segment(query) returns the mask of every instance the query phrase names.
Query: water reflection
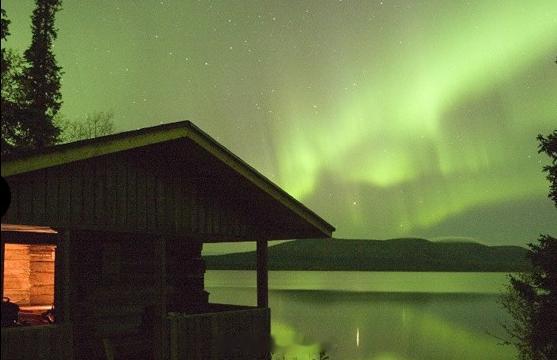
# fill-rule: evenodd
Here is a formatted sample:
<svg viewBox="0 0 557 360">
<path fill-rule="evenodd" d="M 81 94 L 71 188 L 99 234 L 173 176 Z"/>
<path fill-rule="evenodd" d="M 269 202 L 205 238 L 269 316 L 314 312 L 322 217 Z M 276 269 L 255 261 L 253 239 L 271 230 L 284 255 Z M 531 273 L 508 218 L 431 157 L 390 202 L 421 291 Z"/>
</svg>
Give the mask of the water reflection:
<svg viewBox="0 0 557 360">
<path fill-rule="evenodd" d="M 273 350 L 273 360 L 282 359 L 286 360 L 295 358 L 302 359 L 320 359 L 320 354 L 324 351 L 318 342 L 304 344 L 305 340 L 301 332 L 297 331 L 292 327 L 277 320 L 273 320 L 272 324 Z"/>
<path fill-rule="evenodd" d="M 332 359 L 398 360 L 403 359 L 454 360 L 475 359 L 512 359 L 515 353 L 513 348 L 500 345 L 494 335 L 503 336 L 500 324 L 507 316 L 496 304 L 496 294 L 464 293 L 366 292 L 311 290 L 270 290 L 270 304 L 272 311 L 272 334 L 275 344 L 275 359 L 320 359 L 321 355 Z M 212 301 L 231 302 L 253 304 L 255 300 L 254 288 L 243 288 L 209 287 Z M 478 281 L 483 281 L 478 274 Z"/>
</svg>

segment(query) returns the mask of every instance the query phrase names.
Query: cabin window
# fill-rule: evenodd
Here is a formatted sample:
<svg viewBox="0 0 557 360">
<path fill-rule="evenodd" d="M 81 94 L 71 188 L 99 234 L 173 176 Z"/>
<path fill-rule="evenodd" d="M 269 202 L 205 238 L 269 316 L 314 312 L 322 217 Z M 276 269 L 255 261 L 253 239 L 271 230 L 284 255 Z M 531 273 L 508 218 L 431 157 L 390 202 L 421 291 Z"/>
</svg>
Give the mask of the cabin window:
<svg viewBox="0 0 557 360">
<path fill-rule="evenodd" d="M 56 246 L 49 244 L 26 244 L 4 243 L 4 250 L 2 320 L 2 326 L 29 326 L 49 324 L 54 322 L 55 266 Z"/>
</svg>

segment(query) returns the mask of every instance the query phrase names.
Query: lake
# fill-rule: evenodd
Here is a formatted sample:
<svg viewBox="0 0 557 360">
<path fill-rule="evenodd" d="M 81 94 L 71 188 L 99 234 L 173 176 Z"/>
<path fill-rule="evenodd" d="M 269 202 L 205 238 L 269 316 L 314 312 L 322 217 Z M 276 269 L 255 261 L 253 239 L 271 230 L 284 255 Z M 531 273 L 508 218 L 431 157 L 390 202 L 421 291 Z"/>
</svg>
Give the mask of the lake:
<svg viewBox="0 0 557 360">
<path fill-rule="evenodd" d="M 269 300 L 272 317 L 272 335 L 274 342 L 273 360 L 318 359 L 323 351 L 322 359 L 408 360 L 412 359 L 441 360 L 513 359 L 517 356 L 513 347 L 501 345 L 497 337 L 505 336 L 500 323 L 509 320 L 509 315 L 497 304 L 498 294 L 505 289 L 506 274 L 502 273 L 384 272 L 270 271 L 269 276 Z M 252 271 L 211 271 L 206 272 L 206 286 L 212 302 L 246 305 L 256 305 L 256 274 Z"/>
</svg>

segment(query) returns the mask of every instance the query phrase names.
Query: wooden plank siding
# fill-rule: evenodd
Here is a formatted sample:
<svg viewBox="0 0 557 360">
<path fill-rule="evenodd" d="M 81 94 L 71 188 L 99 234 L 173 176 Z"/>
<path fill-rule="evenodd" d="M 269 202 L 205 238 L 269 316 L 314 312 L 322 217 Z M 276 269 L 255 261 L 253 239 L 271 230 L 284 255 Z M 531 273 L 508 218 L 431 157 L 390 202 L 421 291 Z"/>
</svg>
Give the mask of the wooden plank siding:
<svg viewBox="0 0 557 360">
<path fill-rule="evenodd" d="M 71 186 L 67 189 L 69 190 L 70 204 L 70 217 L 65 221 L 68 221 L 68 224 L 84 224 L 83 217 L 83 197 L 84 193 L 83 174 L 83 162 L 78 162 L 70 166 L 65 166 L 63 167 L 67 175 L 71 180 Z"/>
<path fill-rule="evenodd" d="M 18 189 L 20 192 L 19 196 L 16 197 L 19 202 L 18 207 L 19 211 L 18 214 L 20 217 L 22 222 L 27 222 L 29 223 L 34 220 L 33 215 L 33 197 L 32 193 L 33 185 L 32 178 L 21 176 L 20 179 L 22 180 L 18 187 Z"/>
<path fill-rule="evenodd" d="M 71 206 L 72 200 L 71 196 L 72 180 L 71 174 L 64 174 L 64 168 L 56 168 L 57 172 L 52 176 L 56 176 L 52 181 L 59 183 L 57 196 L 58 198 L 58 216 L 54 215 L 50 215 L 48 221 L 53 221 L 54 224 L 58 223 L 61 224 L 71 224 L 72 204 Z M 51 194 L 46 195 L 51 197 Z"/>
<path fill-rule="evenodd" d="M 72 358 L 71 347 L 71 325 L 61 324 L 59 325 L 48 325 L 28 327 L 13 327 L 1 329 L 1 358 L 4 360 L 25 360 L 58 359 L 68 359 Z"/>
<path fill-rule="evenodd" d="M 147 232 L 154 232 L 157 228 L 157 201 L 156 197 L 157 185 L 157 180 L 155 176 L 146 176 L 145 180 L 146 186 L 146 195 L 145 193 L 146 201 L 146 226 Z"/>
<path fill-rule="evenodd" d="M 95 201 L 93 214 L 94 218 L 96 224 L 103 224 L 105 219 L 108 220 L 105 215 L 106 207 L 107 196 L 106 191 L 107 187 L 106 170 L 106 158 L 100 158 L 93 163 L 94 176 L 93 181 Z"/>
<path fill-rule="evenodd" d="M 48 213 L 45 220 L 49 218 L 53 218 L 57 221 L 60 221 L 60 213 L 61 211 L 59 199 L 60 176 L 58 172 L 60 170 L 57 168 L 45 168 L 46 176 L 46 192 L 45 196 L 46 200 L 46 210 Z"/>
<path fill-rule="evenodd" d="M 266 308 L 255 308 L 227 305 L 220 305 L 220 308 L 208 313 L 191 315 L 171 312 L 167 318 L 169 331 L 169 350 L 170 359 L 175 360 L 187 359 L 192 360 L 197 359 L 201 360 L 240 359 L 270 359 L 270 310 Z"/>
<path fill-rule="evenodd" d="M 127 175 L 127 167 L 125 163 L 121 161 L 114 161 L 113 163 L 116 165 L 114 171 L 111 175 L 115 177 L 116 181 L 115 180 L 116 185 L 114 195 L 116 202 L 114 208 L 114 217 L 116 221 L 114 228 L 118 228 L 125 227 L 127 220 L 127 198 L 126 198 L 128 182 Z"/>
<path fill-rule="evenodd" d="M 117 192 L 117 184 L 116 167 L 115 163 L 106 159 L 105 164 L 105 180 L 104 195 L 105 193 L 104 209 L 103 213 L 105 218 L 104 222 L 106 226 L 110 228 L 116 224 L 116 220 Z"/>
<path fill-rule="evenodd" d="M 184 143 L 174 145 L 160 144 L 153 148 L 147 148 L 96 157 L 12 176 L 6 178 L 13 191 L 12 208 L 2 221 L 9 223 L 37 225 L 88 230 L 106 230 L 167 235 L 194 236 L 205 242 L 232 241 L 246 241 L 262 239 L 290 239 L 295 232 L 299 238 L 315 235 L 315 228 L 263 191 L 256 188 L 240 175 L 217 159 L 192 145 L 184 151 Z"/>
<path fill-rule="evenodd" d="M 12 205 L 2 222 L 8 223 L 42 225 L 54 227 L 97 230 L 107 229 L 124 232 L 156 233 L 172 235 L 203 235 L 203 239 L 215 235 L 232 239 L 246 237 L 248 228 L 239 226 L 248 218 L 243 205 L 229 200 L 222 189 L 216 189 L 214 185 L 206 184 L 204 178 L 187 178 L 189 174 L 153 165 L 145 161 L 139 161 L 131 154 L 120 154 L 111 158 L 101 157 L 6 178 L 12 190 Z"/>
</svg>

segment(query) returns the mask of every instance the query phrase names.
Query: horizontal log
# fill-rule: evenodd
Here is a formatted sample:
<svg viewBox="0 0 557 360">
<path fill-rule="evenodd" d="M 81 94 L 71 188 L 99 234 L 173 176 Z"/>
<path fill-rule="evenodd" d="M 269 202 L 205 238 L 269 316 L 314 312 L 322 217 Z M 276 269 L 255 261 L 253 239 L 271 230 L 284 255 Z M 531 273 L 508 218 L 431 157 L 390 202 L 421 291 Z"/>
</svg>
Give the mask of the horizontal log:
<svg viewBox="0 0 557 360">
<path fill-rule="evenodd" d="M 54 262 L 54 253 L 52 252 L 44 253 L 46 252 L 36 253 L 30 252 L 30 253 L 29 257 L 32 262 L 37 261 Z"/>
<path fill-rule="evenodd" d="M 29 301 L 30 305 L 52 305 L 54 302 L 54 294 L 52 293 L 53 294 L 41 295 L 31 295 Z"/>
<path fill-rule="evenodd" d="M 28 272 L 30 267 L 30 263 L 29 259 L 5 259 L 5 269 L 6 271 L 21 269 L 26 269 Z"/>
<path fill-rule="evenodd" d="M 36 262 L 32 264 L 32 268 L 31 268 L 33 272 L 50 272 L 50 273 L 54 272 L 54 263 L 52 262 Z"/>
<path fill-rule="evenodd" d="M 29 248 L 31 254 L 46 253 L 53 253 L 55 249 L 55 246 L 51 245 L 30 245 Z"/>
<path fill-rule="evenodd" d="M 13 261 L 24 260 L 28 262 L 29 262 L 30 258 L 29 254 L 27 251 L 13 250 L 9 251 L 5 250 L 5 261 Z"/>
<path fill-rule="evenodd" d="M 29 279 L 30 283 L 34 286 L 47 285 L 51 285 L 51 287 L 54 283 L 54 274 L 52 273 L 44 273 L 32 272 L 30 275 Z"/>
<path fill-rule="evenodd" d="M 28 278 L 24 277 L 20 277 L 10 278 L 6 277 L 4 283 L 4 289 L 13 290 L 13 289 L 20 290 L 26 290 L 28 291 L 30 289 L 31 285 Z"/>
<path fill-rule="evenodd" d="M 48 286 L 31 286 L 30 288 L 30 292 L 31 296 L 40 295 L 53 295 L 54 293 L 54 286 L 52 285 Z"/>
</svg>

